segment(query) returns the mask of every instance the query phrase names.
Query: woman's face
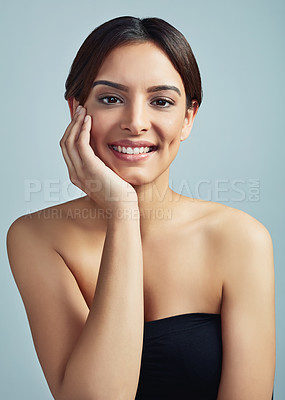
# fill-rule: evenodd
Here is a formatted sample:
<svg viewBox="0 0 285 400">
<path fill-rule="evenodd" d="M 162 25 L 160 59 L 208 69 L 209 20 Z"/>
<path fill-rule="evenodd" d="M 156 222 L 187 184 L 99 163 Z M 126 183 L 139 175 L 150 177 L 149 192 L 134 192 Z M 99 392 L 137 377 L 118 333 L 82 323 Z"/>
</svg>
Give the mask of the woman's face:
<svg viewBox="0 0 285 400">
<path fill-rule="evenodd" d="M 96 155 L 123 179 L 135 186 L 152 182 L 167 169 L 177 154 L 180 142 L 189 135 L 197 109 L 185 111 L 186 105 L 186 97 L 183 82 L 179 74 L 163 51 L 150 42 L 125 45 L 116 48 L 106 57 L 94 81 L 94 85 L 84 105 L 92 119 L 91 139 L 90 143 Z M 150 146 L 150 153 L 146 152 Z M 127 154 L 122 153 L 127 150 Z"/>
</svg>

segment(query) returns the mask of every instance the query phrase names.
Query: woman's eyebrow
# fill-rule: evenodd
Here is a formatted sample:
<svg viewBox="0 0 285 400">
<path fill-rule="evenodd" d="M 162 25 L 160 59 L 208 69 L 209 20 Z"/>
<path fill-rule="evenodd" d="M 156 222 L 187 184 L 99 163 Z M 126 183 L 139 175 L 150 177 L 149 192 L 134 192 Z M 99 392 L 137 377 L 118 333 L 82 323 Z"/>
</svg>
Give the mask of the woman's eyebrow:
<svg viewBox="0 0 285 400">
<path fill-rule="evenodd" d="M 111 81 L 103 80 L 98 80 L 93 83 L 92 88 L 96 86 L 97 85 L 105 85 L 116 88 L 116 89 L 127 92 L 129 91 L 129 88 L 127 86 L 117 83 Z M 176 86 L 170 85 L 160 85 L 156 86 L 148 87 L 147 92 L 154 92 L 166 90 L 172 90 L 176 92 L 181 96 L 181 92 L 180 91 Z"/>
</svg>

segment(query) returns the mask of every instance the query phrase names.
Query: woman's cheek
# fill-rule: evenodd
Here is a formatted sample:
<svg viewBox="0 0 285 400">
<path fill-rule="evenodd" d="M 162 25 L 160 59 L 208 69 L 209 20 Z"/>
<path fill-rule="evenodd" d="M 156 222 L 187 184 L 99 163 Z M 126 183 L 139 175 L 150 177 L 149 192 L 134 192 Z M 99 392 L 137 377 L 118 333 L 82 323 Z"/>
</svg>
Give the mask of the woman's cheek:
<svg viewBox="0 0 285 400">
<path fill-rule="evenodd" d="M 164 119 L 163 130 L 166 132 L 167 136 L 172 136 L 176 134 L 177 134 L 178 129 L 181 129 L 182 123 L 182 119 L 177 116 L 173 116 L 172 118 L 170 117 Z"/>
<path fill-rule="evenodd" d="M 91 135 L 95 137 L 101 136 L 102 132 L 106 129 L 106 119 L 104 122 L 104 119 L 99 116 L 95 114 L 91 114 L 92 120 Z M 104 129 L 104 125 L 105 127 Z"/>
<path fill-rule="evenodd" d="M 104 154 L 104 148 L 108 142 L 108 137 L 110 141 L 110 132 L 112 132 L 112 125 L 108 119 L 104 116 L 92 114 L 92 123 L 90 135 L 90 145 L 94 152 L 96 156 L 98 156 L 102 160 L 101 156 L 102 150 Z"/>
<path fill-rule="evenodd" d="M 96 113 L 90 114 L 92 118 L 92 124 L 91 133 L 94 137 L 98 137 L 102 138 L 110 134 L 110 132 L 114 131 L 114 129 L 116 133 L 116 124 L 113 117 L 112 119 L 109 113 L 105 113 L 101 112 L 103 113 Z"/>
<path fill-rule="evenodd" d="M 170 121 L 169 123 L 162 127 L 162 130 L 165 143 L 166 142 L 170 145 L 171 143 L 177 139 L 179 132 L 181 128 L 179 124 L 175 123 L 174 123 Z"/>
</svg>

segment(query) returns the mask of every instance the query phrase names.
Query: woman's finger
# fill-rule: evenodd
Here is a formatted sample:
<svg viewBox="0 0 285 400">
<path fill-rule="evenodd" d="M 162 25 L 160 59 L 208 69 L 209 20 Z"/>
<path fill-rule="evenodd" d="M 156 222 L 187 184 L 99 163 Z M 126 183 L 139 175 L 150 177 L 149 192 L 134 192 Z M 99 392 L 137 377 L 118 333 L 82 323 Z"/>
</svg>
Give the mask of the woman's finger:
<svg viewBox="0 0 285 400">
<path fill-rule="evenodd" d="M 82 160 L 78 151 L 75 145 L 75 143 L 76 139 L 80 136 L 83 122 L 85 116 L 86 110 L 82 107 L 76 117 L 76 120 L 70 132 L 65 141 L 65 146 L 69 157 L 76 171 L 77 170 L 82 167 Z"/>
<path fill-rule="evenodd" d="M 65 142 L 75 124 L 77 115 L 78 115 L 78 111 L 79 107 L 78 107 L 70 123 L 67 127 L 62 138 L 61 139 L 59 143 L 63 153 L 65 161 L 66 161 L 68 165 L 71 165 L 72 163 L 70 158 L 65 148 L 66 146 Z"/>
<path fill-rule="evenodd" d="M 86 115 L 82 127 L 80 134 L 76 140 L 76 144 L 78 151 L 83 163 L 83 166 L 85 166 L 91 170 L 94 165 L 94 161 L 97 165 L 100 164 L 104 166 L 106 166 L 100 158 L 96 156 L 90 145 L 90 135 L 92 122 L 91 117 L 90 115 Z"/>
<path fill-rule="evenodd" d="M 70 132 L 74 125 L 76 121 L 76 118 L 81 108 L 77 107 L 76 112 L 75 112 L 71 121 L 67 127 L 62 138 L 61 139 L 59 143 L 61 147 L 64 144 L 66 139 L 70 133 Z"/>
<path fill-rule="evenodd" d="M 64 144 L 60 147 L 62 148 L 62 153 L 68 169 L 69 177 L 72 183 L 76 184 L 75 181 L 78 181 L 78 177 L 77 172 L 67 152 L 65 145 Z"/>
<path fill-rule="evenodd" d="M 78 119 L 80 109 L 78 106 L 76 113 L 75 113 L 71 122 L 67 128 L 60 142 L 60 147 L 61 147 L 64 159 L 67 165 L 70 179 L 75 185 L 81 188 L 79 184 L 78 176 L 74 161 L 78 164 L 82 164 L 80 157 L 76 149 L 74 151 L 70 150 L 72 147 L 68 150 L 70 140 L 70 136 L 75 136 L 82 124 Z M 73 146 L 74 148 L 74 143 Z"/>
</svg>

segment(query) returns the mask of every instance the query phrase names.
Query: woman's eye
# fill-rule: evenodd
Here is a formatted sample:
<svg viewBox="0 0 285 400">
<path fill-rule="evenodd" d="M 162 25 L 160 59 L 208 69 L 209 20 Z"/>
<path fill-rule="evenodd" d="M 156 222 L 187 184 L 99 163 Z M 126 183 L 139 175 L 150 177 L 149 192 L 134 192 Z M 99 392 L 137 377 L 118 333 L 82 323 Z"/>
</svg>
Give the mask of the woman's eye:
<svg viewBox="0 0 285 400">
<path fill-rule="evenodd" d="M 99 101 L 105 104 L 120 104 L 118 103 L 122 101 L 118 98 L 114 96 L 106 96 L 99 98 Z"/>
<path fill-rule="evenodd" d="M 122 103 L 122 100 L 115 96 L 103 96 L 105 97 L 101 97 L 98 99 L 101 103 L 109 105 L 114 105 Z M 156 103 L 155 105 L 161 108 L 167 108 L 174 104 L 175 103 L 171 101 L 166 99 L 160 98 L 155 100 L 151 103 Z"/>
<path fill-rule="evenodd" d="M 162 108 L 166 108 L 170 106 L 170 105 L 174 105 L 175 104 L 171 101 L 166 99 L 160 98 L 161 99 L 157 99 L 152 102 L 157 103 L 156 105 Z"/>
</svg>

